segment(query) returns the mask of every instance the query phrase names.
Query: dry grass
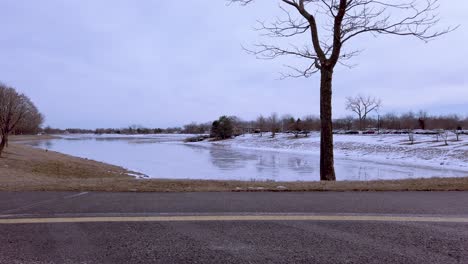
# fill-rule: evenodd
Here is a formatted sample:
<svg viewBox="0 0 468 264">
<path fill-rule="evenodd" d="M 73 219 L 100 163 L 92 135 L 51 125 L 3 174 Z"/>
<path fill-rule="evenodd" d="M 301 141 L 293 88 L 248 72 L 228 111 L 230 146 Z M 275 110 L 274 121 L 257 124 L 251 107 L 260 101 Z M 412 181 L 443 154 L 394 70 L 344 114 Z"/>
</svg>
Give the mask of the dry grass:
<svg viewBox="0 0 468 264">
<path fill-rule="evenodd" d="M 3 158 L 0 158 L 0 191 L 116 191 L 167 192 L 231 191 L 468 191 L 468 177 L 462 178 L 440 178 L 385 181 L 351 182 L 255 182 L 199 180 L 178 180 L 136 179 L 125 174 L 130 172 L 120 167 L 84 159 L 78 158 L 50 151 L 41 150 L 21 145 L 11 144 Z M 33 140 L 38 137 L 17 137 L 12 140 Z"/>
<path fill-rule="evenodd" d="M 41 140 L 54 139 L 59 138 L 59 137 L 51 135 L 16 135 L 8 137 L 10 138 L 8 139 L 13 142 L 30 141 L 36 141 Z"/>
</svg>

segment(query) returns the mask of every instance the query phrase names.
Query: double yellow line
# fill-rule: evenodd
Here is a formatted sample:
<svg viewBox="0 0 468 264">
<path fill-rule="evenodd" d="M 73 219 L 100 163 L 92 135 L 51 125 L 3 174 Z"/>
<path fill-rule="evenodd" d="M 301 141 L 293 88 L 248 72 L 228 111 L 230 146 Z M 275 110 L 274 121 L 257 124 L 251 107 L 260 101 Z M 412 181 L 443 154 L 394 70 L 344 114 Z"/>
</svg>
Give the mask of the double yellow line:
<svg viewBox="0 0 468 264">
<path fill-rule="evenodd" d="M 381 216 L 359 215 L 215 215 L 211 216 L 203 215 L 195 215 L 191 216 L 127 216 L 105 217 L 68 217 L 46 218 L 0 218 L 0 224 L 41 224 L 64 223 L 94 223 L 117 222 L 194 222 L 217 221 L 366 221 L 389 222 L 433 222 L 464 223 L 468 223 L 468 217 L 441 217 L 407 216 Z"/>
</svg>

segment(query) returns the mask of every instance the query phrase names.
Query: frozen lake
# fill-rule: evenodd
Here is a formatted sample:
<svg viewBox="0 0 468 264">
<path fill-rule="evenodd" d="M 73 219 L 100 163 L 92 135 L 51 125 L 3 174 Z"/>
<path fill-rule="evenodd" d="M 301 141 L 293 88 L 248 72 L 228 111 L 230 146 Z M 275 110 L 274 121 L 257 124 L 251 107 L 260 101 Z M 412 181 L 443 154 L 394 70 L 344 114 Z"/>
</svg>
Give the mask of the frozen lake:
<svg viewBox="0 0 468 264">
<path fill-rule="evenodd" d="M 312 181 L 319 180 L 319 156 L 315 154 L 310 154 L 254 149 L 245 149 L 228 146 L 205 144 L 183 144 L 184 135 L 159 135 L 137 136 L 95 135 L 77 135 L 56 139 L 27 143 L 32 146 L 121 166 L 147 175 L 152 178 L 183 179 L 271 180 L 278 181 Z M 336 158 L 335 163 L 337 180 L 357 180 L 394 179 L 437 177 L 449 177 L 466 176 L 466 172 L 414 166 L 404 166 Z"/>
</svg>

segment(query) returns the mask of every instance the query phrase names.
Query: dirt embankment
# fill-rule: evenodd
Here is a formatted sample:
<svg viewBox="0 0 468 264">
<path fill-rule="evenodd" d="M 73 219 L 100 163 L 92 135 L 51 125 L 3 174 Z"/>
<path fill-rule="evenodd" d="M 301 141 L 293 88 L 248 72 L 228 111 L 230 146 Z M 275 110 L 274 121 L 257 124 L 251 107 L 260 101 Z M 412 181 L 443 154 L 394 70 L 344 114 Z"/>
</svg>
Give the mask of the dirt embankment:
<svg viewBox="0 0 468 264">
<path fill-rule="evenodd" d="M 127 175 L 130 171 L 120 167 L 85 159 L 70 156 L 51 151 L 37 149 L 16 143 L 20 141 L 42 139 L 50 139 L 50 136 L 20 136 L 11 138 L 11 143 L 0 160 L 0 191 L 155 191 L 166 192 L 170 191 L 179 192 L 202 191 L 432 191 L 459 190 L 468 191 L 468 178 L 419 179 L 386 181 L 352 182 L 333 182 L 329 183 L 315 182 L 251 182 L 229 181 L 138 179 Z"/>
</svg>

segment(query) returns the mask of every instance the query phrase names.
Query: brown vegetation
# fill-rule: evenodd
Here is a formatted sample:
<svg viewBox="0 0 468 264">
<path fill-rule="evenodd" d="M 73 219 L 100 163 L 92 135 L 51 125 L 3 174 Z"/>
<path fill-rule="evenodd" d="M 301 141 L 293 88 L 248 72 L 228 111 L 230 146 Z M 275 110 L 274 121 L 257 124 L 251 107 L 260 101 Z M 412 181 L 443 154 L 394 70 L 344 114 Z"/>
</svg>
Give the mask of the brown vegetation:
<svg viewBox="0 0 468 264">
<path fill-rule="evenodd" d="M 37 132 L 44 119 L 30 99 L 25 95 L 19 93 L 13 88 L 0 83 L 0 135 L 1 139 L 0 146 L 0 157 L 4 149 L 8 144 L 9 135 L 14 132 L 38 133 Z"/>
</svg>

